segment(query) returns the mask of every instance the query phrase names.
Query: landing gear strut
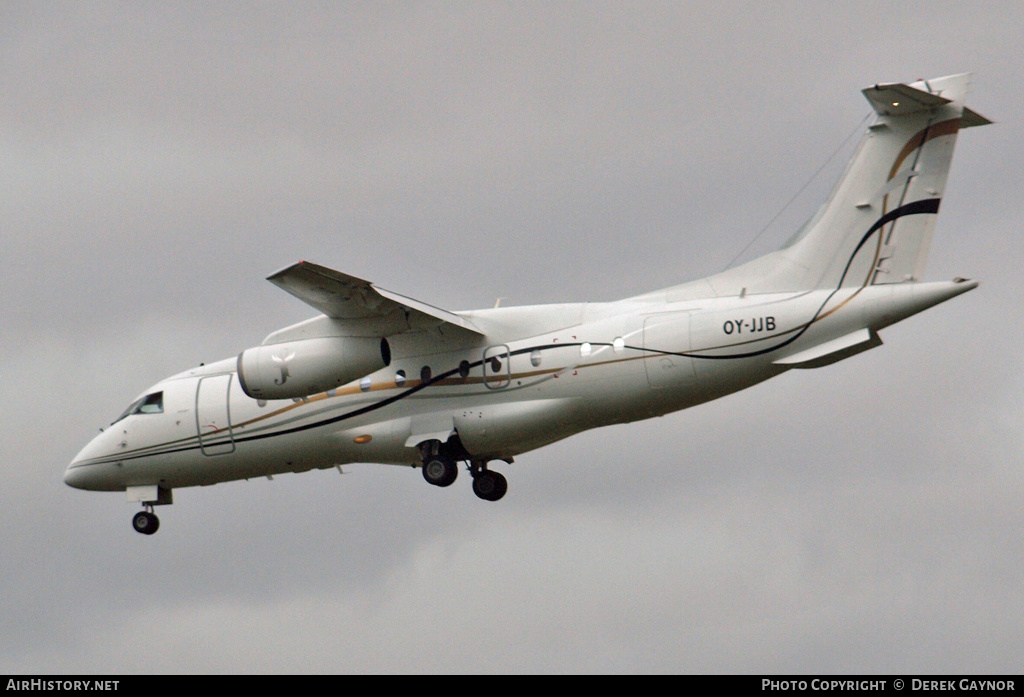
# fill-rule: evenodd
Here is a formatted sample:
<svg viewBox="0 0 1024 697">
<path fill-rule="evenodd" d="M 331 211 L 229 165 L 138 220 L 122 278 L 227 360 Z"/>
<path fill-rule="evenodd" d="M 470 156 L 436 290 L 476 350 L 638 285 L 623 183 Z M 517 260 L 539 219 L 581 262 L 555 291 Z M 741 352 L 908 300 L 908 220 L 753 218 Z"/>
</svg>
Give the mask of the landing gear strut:
<svg viewBox="0 0 1024 697">
<path fill-rule="evenodd" d="M 138 532 L 143 534 L 150 535 L 154 534 L 159 528 L 159 519 L 152 511 L 152 506 L 147 505 L 146 510 L 138 512 L 133 518 L 132 524 L 134 529 Z"/>
</svg>

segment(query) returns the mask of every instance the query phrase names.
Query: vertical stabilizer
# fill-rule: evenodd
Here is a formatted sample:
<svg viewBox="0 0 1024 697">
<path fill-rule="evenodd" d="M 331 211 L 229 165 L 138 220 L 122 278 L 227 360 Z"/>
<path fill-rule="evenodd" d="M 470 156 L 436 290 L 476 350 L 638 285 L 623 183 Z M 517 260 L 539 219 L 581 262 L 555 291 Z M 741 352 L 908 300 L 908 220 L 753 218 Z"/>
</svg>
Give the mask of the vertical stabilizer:
<svg viewBox="0 0 1024 697">
<path fill-rule="evenodd" d="M 790 248 L 782 251 L 790 261 L 806 270 L 803 288 L 830 288 L 920 280 L 924 269 L 959 129 L 990 122 L 963 106 L 970 84 L 969 73 L 907 84 L 878 84 L 862 91 L 878 115 L 821 215 Z"/>
<path fill-rule="evenodd" d="M 705 280 L 716 295 L 817 289 L 860 288 L 866 285 L 921 280 L 959 129 L 991 123 L 963 104 L 970 87 L 969 73 L 906 84 L 898 83 L 878 84 L 862 90 L 876 114 L 846 170 L 817 216 L 784 248 Z"/>
</svg>

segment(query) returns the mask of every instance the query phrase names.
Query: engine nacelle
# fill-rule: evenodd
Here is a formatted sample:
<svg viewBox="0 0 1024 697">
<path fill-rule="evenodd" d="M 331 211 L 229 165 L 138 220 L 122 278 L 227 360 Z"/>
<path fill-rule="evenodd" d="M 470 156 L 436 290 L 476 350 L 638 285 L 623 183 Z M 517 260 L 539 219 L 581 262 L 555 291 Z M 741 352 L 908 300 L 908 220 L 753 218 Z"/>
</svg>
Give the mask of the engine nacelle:
<svg viewBox="0 0 1024 697">
<path fill-rule="evenodd" d="M 245 350 L 238 356 L 237 371 L 239 382 L 245 394 L 252 398 L 268 400 L 275 399 L 299 398 L 338 387 L 389 365 L 391 357 L 387 339 L 352 337 L 326 337 L 306 339 L 256 347 Z"/>
</svg>

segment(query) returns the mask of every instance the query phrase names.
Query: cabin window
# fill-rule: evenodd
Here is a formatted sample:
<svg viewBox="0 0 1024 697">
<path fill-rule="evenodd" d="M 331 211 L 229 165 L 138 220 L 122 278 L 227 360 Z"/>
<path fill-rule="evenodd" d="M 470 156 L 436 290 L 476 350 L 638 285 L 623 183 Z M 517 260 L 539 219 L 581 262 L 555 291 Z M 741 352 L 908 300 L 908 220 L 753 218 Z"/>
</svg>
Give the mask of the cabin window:
<svg viewBox="0 0 1024 697">
<path fill-rule="evenodd" d="M 406 374 L 404 370 L 398 370 L 395 376 L 395 380 L 396 386 L 401 387 L 405 384 L 406 380 Z"/>
</svg>

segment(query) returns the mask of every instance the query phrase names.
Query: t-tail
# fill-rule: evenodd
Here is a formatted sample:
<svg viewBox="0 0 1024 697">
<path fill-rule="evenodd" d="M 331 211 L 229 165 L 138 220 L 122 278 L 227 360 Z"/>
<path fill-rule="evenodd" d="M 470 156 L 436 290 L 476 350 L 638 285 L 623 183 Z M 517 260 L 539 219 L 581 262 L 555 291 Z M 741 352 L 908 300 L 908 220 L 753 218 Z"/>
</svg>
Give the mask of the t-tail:
<svg viewBox="0 0 1024 697">
<path fill-rule="evenodd" d="M 964 106 L 970 85 L 969 73 L 905 84 L 899 83 L 878 84 L 862 90 L 876 114 L 846 171 L 819 213 L 782 249 L 707 279 L 718 295 L 734 293 L 740 284 L 748 292 L 852 288 L 920 280 L 926 263 L 958 133 L 963 128 L 988 124 L 989 120 Z"/>
</svg>

